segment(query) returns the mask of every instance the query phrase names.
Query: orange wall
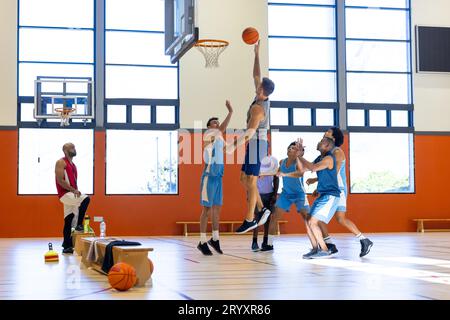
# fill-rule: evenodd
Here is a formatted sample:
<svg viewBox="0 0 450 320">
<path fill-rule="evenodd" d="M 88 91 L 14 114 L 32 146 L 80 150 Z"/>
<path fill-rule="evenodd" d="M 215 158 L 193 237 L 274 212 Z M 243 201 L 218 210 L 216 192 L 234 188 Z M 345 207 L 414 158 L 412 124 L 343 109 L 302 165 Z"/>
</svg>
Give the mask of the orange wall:
<svg viewBox="0 0 450 320">
<path fill-rule="evenodd" d="M 349 195 L 348 204 L 349 217 L 356 223 L 363 232 L 394 232 L 415 231 L 415 225 L 410 220 L 417 217 L 450 217 L 450 200 L 446 196 L 447 182 L 450 177 L 450 170 L 448 166 L 450 155 L 450 136 L 417 135 L 415 139 L 415 164 L 416 194 L 401 195 L 397 194 Z M 95 190 L 88 213 L 92 215 L 103 215 L 107 221 L 107 234 L 140 236 L 149 235 L 181 235 L 181 227 L 175 225 L 175 221 L 188 220 L 197 220 L 201 209 L 199 203 L 199 179 L 202 169 L 201 165 L 179 165 L 179 195 L 153 196 L 105 196 L 105 131 L 97 131 L 95 135 L 95 173 L 94 186 Z M 0 163 L 0 237 L 35 237 L 60 236 L 63 222 L 62 206 L 56 196 L 17 196 L 17 143 L 18 135 L 17 130 L 0 130 L 0 148 L 1 152 Z M 240 165 L 226 166 L 224 181 L 224 205 L 222 213 L 222 219 L 242 219 L 245 211 L 245 197 L 239 183 Z M 284 217 L 291 222 L 281 228 L 287 233 L 304 233 L 304 228 L 298 215 L 292 212 Z M 333 221 L 330 225 L 330 232 L 347 232 Z M 93 228 L 98 228 L 96 223 Z"/>
</svg>

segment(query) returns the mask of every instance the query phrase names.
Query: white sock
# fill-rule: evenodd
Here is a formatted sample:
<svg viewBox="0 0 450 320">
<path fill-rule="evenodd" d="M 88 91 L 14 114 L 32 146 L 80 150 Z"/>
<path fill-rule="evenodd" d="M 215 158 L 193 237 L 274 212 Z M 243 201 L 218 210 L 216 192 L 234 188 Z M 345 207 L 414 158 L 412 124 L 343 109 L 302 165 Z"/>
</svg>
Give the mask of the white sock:
<svg viewBox="0 0 450 320">
<path fill-rule="evenodd" d="M 267 245 L 268 244 L 269 245 L 273 245 L 273 242 L 274 236 L 269 234 L 268 237 Z"/>
<path fill-rule="evenodd" d="M 203 244 L 207 242 L 207 240 L 206 233 L 200 233 L 200 242 Z"/>
<path fill-rule="evenodd" d="M 215 241 L 219 240 L 219 230 L 213 230 L 212 233 L 213 240 Z"/>
<path fill-rule="evenodd" d="M 360 232 L 357 236 L 356 234 L 356 238 L 359 240 L 367 239 L 365 238 L 367 237 L 363 237 L 365 236 L 361 233 Z"/>
<path fill-rule="evenodd" d="M 329 237 L 324 238 L 324 242 L 327 244 L 332 244 L 333 242 L 332 238 L 330 237 L 332 236 L 327 236 Z"/>
<path fill-rule="evenodd" d="M 247 218 L 246 221 L 250 223 L 254 221 L 253 219 L 248 220 Z"/>
</svg>

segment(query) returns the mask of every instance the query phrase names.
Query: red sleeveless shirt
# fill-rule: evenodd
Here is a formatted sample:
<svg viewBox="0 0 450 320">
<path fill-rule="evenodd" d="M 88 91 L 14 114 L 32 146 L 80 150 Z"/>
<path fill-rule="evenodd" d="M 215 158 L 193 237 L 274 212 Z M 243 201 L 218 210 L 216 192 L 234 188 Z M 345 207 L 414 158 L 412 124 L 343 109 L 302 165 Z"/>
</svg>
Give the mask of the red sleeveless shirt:
<svg viewBox="0 0 450 320">
<path fill-rule="evenodd" d="M 65 156 L 63 159 L 65 161 L 66 165 L 64 172 L 64 180 L 68 182 L 70 186 L 78 190 L 77 183 L 77 169 L 75 164 L 70 162 Z M 70 191 L 63 188 L 63 187 L 59 185 L 56 178 L 55 179 L 58 196 L 60 198 Z"/>
</svg>

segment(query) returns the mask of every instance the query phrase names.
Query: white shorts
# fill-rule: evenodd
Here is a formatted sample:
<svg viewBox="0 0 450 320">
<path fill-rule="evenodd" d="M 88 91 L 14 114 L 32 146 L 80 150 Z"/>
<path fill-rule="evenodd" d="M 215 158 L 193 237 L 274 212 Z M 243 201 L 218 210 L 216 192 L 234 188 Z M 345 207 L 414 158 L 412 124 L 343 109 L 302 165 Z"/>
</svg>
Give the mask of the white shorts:
<svg viewBox="0 0 450 320">
<path fill-rule="evenodd" d="M 332 195 L 321 195 L 316 199 L 311 208 L 310 215 L 315 218 L 327 224 L 328 224 L 336 212 L 340 198 Z"/>
<path fill-rule="evenodd" d="M 76 223 L 76 219 L 78 217 L 79 207 L 83 201 L 83 200 L 87 198 L 87 195 L 83 194 L 82 193 L 80 197 L 75 197 L 75 194 L 72 192 L 67 192 L 67 193 L 63 195 L 60 199 L 60 200 L 64 205 L 64 218 L 65 218 L 72 213 L 74 214 L 75 218 L 75 219 L 72 220 Z"/>
<path fill-rule="evenodd" d="M 336 211 L 339 212 L 346 212 L 347 197 L 346 193 L 342 190 L 341 189 L 340 196 L 338 206 Z"/>
</svg>

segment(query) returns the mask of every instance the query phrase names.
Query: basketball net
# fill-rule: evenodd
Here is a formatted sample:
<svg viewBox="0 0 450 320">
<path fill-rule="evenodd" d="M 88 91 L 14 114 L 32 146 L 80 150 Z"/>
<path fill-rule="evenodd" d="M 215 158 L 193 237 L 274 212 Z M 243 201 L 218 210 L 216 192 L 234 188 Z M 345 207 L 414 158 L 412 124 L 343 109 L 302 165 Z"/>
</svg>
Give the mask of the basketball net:
<svg viewBox="0 0 450 320">
<path fill-rule="evenodd" d="M 60 113 L 61 122 L 60 126 L 62 127 L 71 125 L 70 124 L 70 117 L 72 113 L 76 111 L 76 109 L 74 108 L 55 108 L 55 111 L 59 113 Z"/>
<path fill-rule="evenodd" d="M 229 44 L 227 41 L 223 40 L 203 39 L 205 40 L 200 40 L 194 45 L 203 55 L 205 59 L 205 68 L 215 68 L 219 67 L 218 59 L 222 52 L 226 49 Z"/>
</svg>

